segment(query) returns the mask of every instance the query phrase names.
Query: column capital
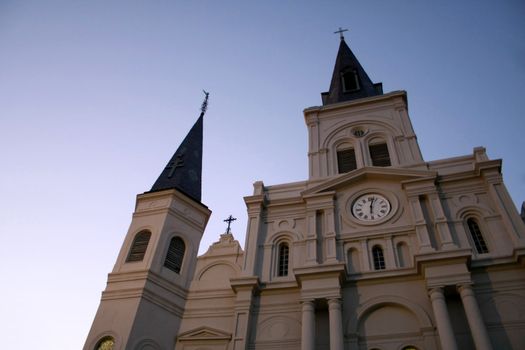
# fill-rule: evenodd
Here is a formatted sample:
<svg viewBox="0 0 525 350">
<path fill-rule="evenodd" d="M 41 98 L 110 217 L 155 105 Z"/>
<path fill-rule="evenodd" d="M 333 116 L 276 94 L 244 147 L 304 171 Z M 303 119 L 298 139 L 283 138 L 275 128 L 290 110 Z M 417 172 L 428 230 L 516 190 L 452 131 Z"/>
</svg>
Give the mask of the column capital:
<svg viewBox="0 0 525 350">
<path fill-rule="evenodd" d="M 314 300 L 310 299 L 306 300 L 303 300 L 301 301 L 302 309 L 303 312 L 314 312 L 315 307 L 314 302 Z"/>
<path fill-rule="evenodd" d="M 327 300 L 329 307 L 329 308 L 338 307 L 340 307 L 342 303 L 342 300 L 339 298 L 331 298 Z"/>
<path fill-rule="evenodd" d="M 328 299 L 328 306 L 333 305 L 341 305 L 343 301 L 342 302 L 341 298 L 332 298 Z"/>
<path fill-rule="evenodd" d="M 461 294 L 473 294 L 472 284 L 470 283 L 461 283 L 456 286 L 457 291 Z"/>
<path fill-rule="evenodd" d="M 435 299 L 444 299 L 444 288 L 442 287 L 433 287 L 428 290 L 428 293 L 432 301 Z"/>
</svg>

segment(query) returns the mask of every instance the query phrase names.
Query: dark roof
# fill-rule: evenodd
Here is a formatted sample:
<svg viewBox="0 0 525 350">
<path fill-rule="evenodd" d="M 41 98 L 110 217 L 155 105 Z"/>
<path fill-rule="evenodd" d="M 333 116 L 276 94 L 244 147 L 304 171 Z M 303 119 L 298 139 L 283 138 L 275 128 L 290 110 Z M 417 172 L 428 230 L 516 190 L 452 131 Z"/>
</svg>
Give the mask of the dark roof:
<svg viewBox="0 0 525 350">
<path fill-rule="evenodd" d="M 203 121 L 204 111 L 200 116 L 164 169 L 152 187 L 150 192 L 159 191 L 169 189 L 176 189 L 193 199 L 199 202 L 201 201 L 201 186 L 202 164 L 203 136 Z"/>
<path fill-rule="evenodd" d="M 334 68 L 329 91 L 321 94 L 323 105 L 325 105 L 367 97 L 371 96 L 382 95 L 382 84 L 380 83 L 374 84 L 370 79 L 365 71 L 355 56 L 342 37 L 340 44 Z M 345 91 L 342 78 L 344 73 L 353 71 L 357 75 L 358 87 L 360 88 L 350 91 Z"/>
</svg>

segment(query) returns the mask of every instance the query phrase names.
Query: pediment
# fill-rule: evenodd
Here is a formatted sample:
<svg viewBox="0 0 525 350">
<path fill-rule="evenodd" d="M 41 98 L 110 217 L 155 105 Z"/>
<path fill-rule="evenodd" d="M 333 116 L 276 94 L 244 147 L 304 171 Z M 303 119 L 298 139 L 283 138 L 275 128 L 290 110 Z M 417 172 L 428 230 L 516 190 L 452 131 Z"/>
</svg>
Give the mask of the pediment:
<svg viewBox="0 0 525 350">
<path fill-rule="evenodd" d="M 301 193 L 303 197 L 306 197 L 331 191 L 359 182 L 369 179 L 380 179 L 401 181 L 434 180 L 438 172 L 426 170 L 418 170 L 384 167 L 364 167 L 339 176 L 334 178 L 331 178 L 306 190 Z"/>
<path fill-rule="evenodd" d="M 220 330 L 209 327 L 204 326 L 200 327 L 182 333 L 177 337 L 178 341 L 193 341 L 200 340 L 198 341 L 207 340 L 231 340 L 231 334 Z"/>
</svg>

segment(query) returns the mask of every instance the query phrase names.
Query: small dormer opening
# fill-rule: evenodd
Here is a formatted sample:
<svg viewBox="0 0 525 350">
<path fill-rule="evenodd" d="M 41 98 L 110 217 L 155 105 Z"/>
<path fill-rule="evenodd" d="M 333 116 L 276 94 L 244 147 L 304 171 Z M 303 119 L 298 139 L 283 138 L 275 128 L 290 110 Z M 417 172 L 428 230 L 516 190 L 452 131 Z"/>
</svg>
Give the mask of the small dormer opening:
<svg viewBox="0 0 525 350">
<path fill-rule="evenodd" d="M 357 72 L 354 70 L 346 70 L 341 73 L 342 82 L 343 90 L 344 93 L 358 91 L 360 88 Z"/>
</svg>

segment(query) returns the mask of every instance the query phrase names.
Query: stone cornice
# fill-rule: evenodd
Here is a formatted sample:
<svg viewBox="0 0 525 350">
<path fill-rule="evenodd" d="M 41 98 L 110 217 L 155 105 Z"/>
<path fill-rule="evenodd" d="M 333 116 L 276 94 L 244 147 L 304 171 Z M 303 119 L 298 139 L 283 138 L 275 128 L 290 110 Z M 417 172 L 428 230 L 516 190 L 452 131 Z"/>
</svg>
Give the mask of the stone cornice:
<svg viewBox="0 0 525 350">
<path fill-rule="evenodd" d="M 406 106 L 407 95 L 406 91 L 398 90 L 386 94 L 369 97 L 362 98 L 355 100 L 336 103 L 331 104 L 323 106 L 315 106 L 309 107 L 303 110 L 305 116 L 311 113 L 321 112 L 328 111 L 334 111 L 336 110 L 350 107 L 351 108 L 364 107 L 369 106 L 375 109 L 380 101 L 389 102 L 394 99 L 401 97 L 404 101 Z M 394 102 L 398 108 L 399 108 L 399 103 Z"/>
<path fill-rule="evenodd" d="M 426 179 L 433 178 L 438 174 L 434 171 L 422 170 L 414 170 L 402 168 L 384 167 L 364 167 L 354 171 L 331 178 L 328 179 L 324 182 L 301 192 L 302 196 L 305 197 L 310 196 L 316 193 L 324 192 L 346 184 L 361 180 L 370 177 L 386 177 L 390 179 L 397 177 L 397 178 L 414 179 Z"/>
</svg>

